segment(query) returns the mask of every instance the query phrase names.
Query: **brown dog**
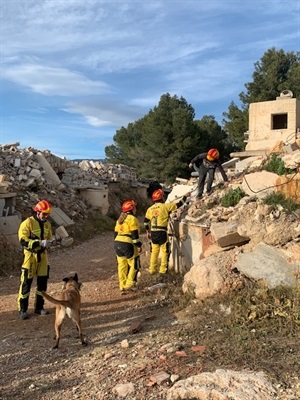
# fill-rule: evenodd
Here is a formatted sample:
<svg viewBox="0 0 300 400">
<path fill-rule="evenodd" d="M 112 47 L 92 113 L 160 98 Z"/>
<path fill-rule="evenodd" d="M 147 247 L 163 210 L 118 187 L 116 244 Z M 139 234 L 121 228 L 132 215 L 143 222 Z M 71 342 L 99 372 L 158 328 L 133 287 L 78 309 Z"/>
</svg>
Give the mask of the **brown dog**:
<svg viewBox="0 0 300 400">
<path fill-rule="evenodd" d="M 52 303 L 56 305 L 55 328 L 56 338 L 56 345 L 52 348 L 58 348 L 59 343 L 60 339 L 60 332 L 62 323 L 66 315 L 74 321 L 77 327 L 79 335 L 82 345 L 87 345 L 83 337 L 80 314 L 81 301 L 80 290 L 81 285 L 78 281 L 78 276 L 76 272 L 73 277 L 69 277 L 62 279 L 65 283 L 61 294 L 59 299 L 56 299 L 44 292 L 42 292 L 43 297 Z"/>
</svg>

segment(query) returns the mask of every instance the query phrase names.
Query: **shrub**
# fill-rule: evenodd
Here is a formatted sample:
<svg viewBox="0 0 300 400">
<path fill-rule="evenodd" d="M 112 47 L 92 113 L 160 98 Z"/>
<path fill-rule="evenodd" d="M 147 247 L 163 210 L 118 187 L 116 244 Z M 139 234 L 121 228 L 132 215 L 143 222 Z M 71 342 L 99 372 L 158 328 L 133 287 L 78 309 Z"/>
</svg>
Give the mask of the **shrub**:
<svg viewBox="0 0 300 400">
<path fill-rule="evenodd" d="M 235 189 L 230 189 L 221 199 L 221 205 L 224 207 L 228 207 L 237 205 L 240 200 L 245 196 L 245 192 L 239 187 Z"/>
<path fill-rule="evenodd" d="M 263 199 L 263 203 L 274 206 L 281 205 L 287 213 L 291 213 L 297 209 L 300 208 L 300 205 L 295 203 L 291 199 L 287 199 L 282 193 L 271 193 Z"/>
<path fill-rule="evenodd" d="M 282 159 L 275 154 L 272 154 L 271 158 L 265 166 L 265 169 L 266 171 L 275 173 L 278 175 L 286 175 L 294 172 L 294 170 L 286 168 Z"/>
</svg>

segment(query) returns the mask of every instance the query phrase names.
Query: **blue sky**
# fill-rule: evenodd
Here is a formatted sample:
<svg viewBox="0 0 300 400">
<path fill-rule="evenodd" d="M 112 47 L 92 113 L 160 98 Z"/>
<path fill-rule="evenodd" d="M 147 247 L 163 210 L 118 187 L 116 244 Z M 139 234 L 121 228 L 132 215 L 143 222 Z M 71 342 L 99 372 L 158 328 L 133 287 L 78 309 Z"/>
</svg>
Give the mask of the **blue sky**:
<svg viewBox="0 0 300 400">
<path fill-rule="evenodd" d="M 259 61 L 265 52 L 272 47 L 295 52 L 300 50 L 300 0 L 185 0 L 179 1 L 163 0 L 155 1 L 49 0 L 0 0 L 1 9 L 0 20 L 0 145 L 20 141 L 20 147 L 33 147 L 40 150 L 49 150 L 54 154 L 68 159 L 81 158 L 88 159 L 105 157 L 104 147 L 113 143 L 113 136 L 119 128 L 142 117 L 158 104 L 161 95 L 167 93 L 183 97 L 194 107 L 197 120 L 206 115 L 214 115 L 220 124 L 224 113 L 232 101 L 239 103 L 239 93 L 245 89 L 244 84 L 251 81 L 255 62 Z"/>
</svg>

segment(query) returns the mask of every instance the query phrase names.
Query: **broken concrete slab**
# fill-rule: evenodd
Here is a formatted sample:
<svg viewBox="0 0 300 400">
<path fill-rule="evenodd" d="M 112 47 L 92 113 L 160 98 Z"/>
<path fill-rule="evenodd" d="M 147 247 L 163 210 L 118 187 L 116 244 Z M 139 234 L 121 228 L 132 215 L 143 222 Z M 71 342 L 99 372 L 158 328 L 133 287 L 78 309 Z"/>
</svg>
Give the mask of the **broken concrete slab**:
<svg viewBox="0 0 300 400">
<path fill-rule="evenodd" d="M 277 174 L 266 171 L 262 171 L 253 173 L 246 175 L 243 180 L 242 187 L 243 191 L 248 195 L 252 195 L 255 194 L 259 197 L 263 197 L 269 194 L 274 192 L 274 187 L 275 187 L 278 176 Z"/>
<path fill-rule="evenodd" d="M 254 248 L 252 252 L 239 254 L 235 266 L 242 273 L 249 278 L 258 281 L 264 281 L 269 288 L 274 288 L 278 286 L 282 286 L 293 287 L 296 283 L 296 273 L 299 269 L 300 263 L 290 263 L 284 253 L 278 249 L 261 242 Z"/>
<path fill-rule="evenodd" d="M 51 215 L 50 213 L 49 219 L 56 223 L 59 226 L 65 226 L 63 227 L 69 226 L 74 224 L 74 221 L 69 218 L 60 208 L 53 207 L 52 210 Z"/>
<path fill-rule="evenodd" d="M 238 223 L 234 222 L 223 222 L 219 223 L 212 223 L 210 229 L 213 238 L 216 243 L 221 247 L 226 247 L 234 245 L 239 245 L 247 243 L 250 239 L 249 237 L 241 236 L 238 232 Z"/>
</svg>

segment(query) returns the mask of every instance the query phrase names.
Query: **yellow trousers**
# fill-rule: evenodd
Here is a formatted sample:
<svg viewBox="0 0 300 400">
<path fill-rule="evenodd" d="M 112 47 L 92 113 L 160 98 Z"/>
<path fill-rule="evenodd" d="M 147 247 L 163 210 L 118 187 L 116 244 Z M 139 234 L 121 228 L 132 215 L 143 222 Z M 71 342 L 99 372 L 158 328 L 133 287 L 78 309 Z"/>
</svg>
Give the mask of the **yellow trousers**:
<svg viewBox="0 0 300 400">
<path fill-rule="evenodd" d="M 137 268 L 136 261 L 136 257 L 129 258 L 129 259 L 123 256 L 117 256 L 119 285 L 121 291 L 122 290 L 126 288 L 134 287 L 136 283 L 136 276 L 138 271 Z"/>
<path fill-rule="evenodd" d="M 150 274 L 154 274 L 158 272 L 160 273 L 163 274 L 167 273 L 168 268 L 169 250 L 170 246 L 168 241 L 160 245 L 158 244 L 151 243 L 151 250 L 150 265 L 149 270 Z M 159 271 L 157 271 L 158 269 L 158 261 L 159 255 L 161 255 L 161 259 L 160 264 Z"/>
</svg>

